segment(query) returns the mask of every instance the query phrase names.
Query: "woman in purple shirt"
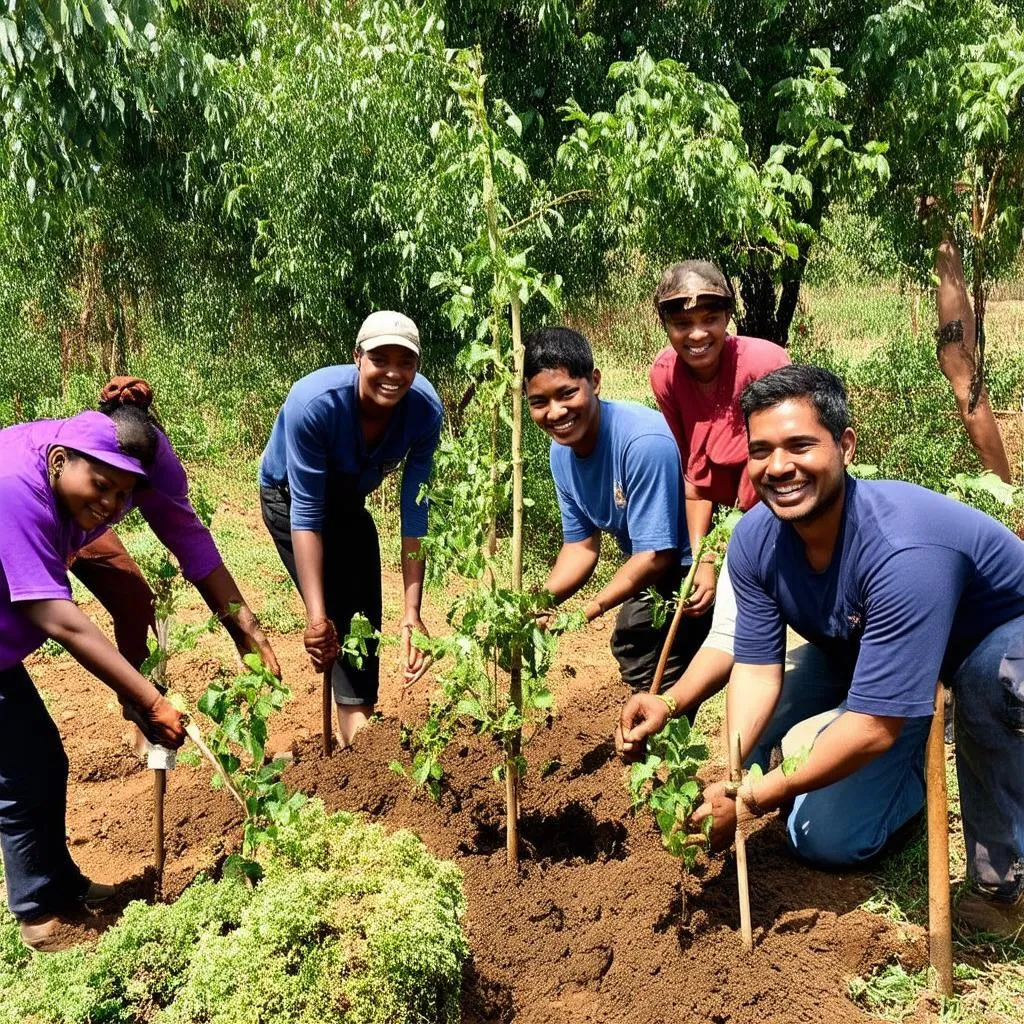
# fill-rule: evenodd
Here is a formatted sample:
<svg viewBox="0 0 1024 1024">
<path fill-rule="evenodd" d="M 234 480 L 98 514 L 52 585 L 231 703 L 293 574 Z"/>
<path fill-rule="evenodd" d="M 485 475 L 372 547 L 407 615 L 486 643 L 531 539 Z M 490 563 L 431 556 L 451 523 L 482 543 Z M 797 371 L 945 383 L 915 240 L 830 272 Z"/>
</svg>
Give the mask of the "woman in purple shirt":
<svg viewBox="0 0 1024 1024">
<path fill-rule="evenodd" d="M 58 642 L 95 676 L 111 688 L 151 741 L 175 748 L 185 739 L 180 713 L 115 648 L 73 601 L 66 566 L 80 549 L 124 516 L 132 506 L 136 485 L 145 481 L 163 436 L 145 409 L 129 404 L 111 413 L 85 412 L 66 420 L 43 420 L 0 429 L 0 505 L 6 513 L 0 536 L 0 831 L 10 912 L 20 921 L 22 939 L 36 950 L 54 949 L 62 913 L 111 897 L 114 888 L 88 881 L 71 859 L 66 843 L 65 816 L 68 763 L 58 731 L 21 662 L 49 637 Z"/>
<path fill-rule="evenodd" d="M 281 675 L 275 654 L 219 553 L 208 528 L 200 521 L 189 500 L 186 473 L 176 453 L 158 426 L 156 450 L 146 485 L 136 492 L 133 501 L 158 538 L 177 559 L 183 576 L 193 583 L 213 613 L 217 615 L 234 642 L 240 654 L 257 653 L 272 672 Z M 137 669 L 147 658 L 147 634 L 155 628 L 152 590 L 114 531 L 107 530 L 78 551 L 69 568 L 111 614 L 118 650 Z M 114 416 L 120 408 L 135 406 L 148 411 L 154 396 L 148 382 L 127 375 L 113 378 L 101 391 L 99 411 Z"/>
</svg>

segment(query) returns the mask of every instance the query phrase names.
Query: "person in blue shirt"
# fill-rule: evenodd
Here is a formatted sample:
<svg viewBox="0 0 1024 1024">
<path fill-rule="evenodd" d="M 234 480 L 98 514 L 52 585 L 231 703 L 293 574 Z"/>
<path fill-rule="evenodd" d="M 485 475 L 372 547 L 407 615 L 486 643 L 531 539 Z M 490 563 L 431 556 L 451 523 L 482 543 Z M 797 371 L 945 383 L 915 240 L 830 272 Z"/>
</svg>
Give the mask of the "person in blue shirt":
<svg viewBox="0 0 1024 1024">
<path fill-rule="evenodd" d="M 381 568 L 377 529 L 363 499 L 404 462 L 401 490 L 402 569 L 405 608 L 401 623 L 403 657 L 407 679 L 419 671 L 423 655 L 411 642 L 414 631 L 426 633 L 420 614 L 425 562 L 417 557 L 427 526 L 427 503 L 418 501 L 420 489 L 430 476 L 444 412 L 433 386 L 418 373 L 421 343 L 415 323 L 399 312 L 381 311 L 369 315 L 358 332 L 353 364 L 321 368 L 295 383 L 276 419 L 261 464 L 259 478 L 263 517 L 283 562 L 301 594 L 308 619 L 303 641 L 316 670 L 331 672 L 338 717 L 339 743 L 346 747 L 371 714 L 378 695 L 379 662 L 374 648 L 360 669 L 338 658 L 338 633 L 346 634 L 353 614 L 362 612 L 378 630 L 382 622 Z"/>
<path fill-rule="evenodd" d="M 723 782 L 709 787 L 693 824 L 713 814 L 713 841 L 722 843 L 740 823 L 792 802 L 787 821 L 788 840 L 798 855 L 817 864 L 852 865 L 869 859 L 924 805 L 924 748 L 938 679 L 950 685 L 955 697 L 956 757 L 971 890 L 958 904 L 958 919 L 968 928 L 1010 936 L 1024 925 L 1024 545 L 1008 529 L 979 511 L 913 484 L 852 479 L 847 473 L 856 445 L 841 380 L 814 366 L 788 366 L 748 385 L 741 398 L 748 429 L 748 473 L 763 502 L 744 515 L 730 542 L 728 564 L 737 603 L 735 662 L 726 694 L 729 730 L 760 763 L 775 741 L 801 731 L 811 750 L 803 764 L 788 777 L 779 768 L 731 793 Z M 808 639 L 819 655 L 820 671 L 794 688 L 783 674 L 787 627 Z"/>
<path fill-rule="evenodd" d="M 550 464 L 562 519 L 563 544 L 545 585 L 559 604 L 581 589 L 597 568 L 603 531 L 612 534 L 626 559 L 606 585 L 584 607 L 588 622 L 619 606 L 611 645 L 624 681 L 636 691 L 650 686 L 668 627 L 654 628 L 647 589 L 654 586 L 667 598 L 676 591 L 690 562 L 679 454 L 674 438 L 661 414 L 644 406 L 600 399 L 600 371 L 595 368 L 590 344 L 580 333 L 565 327 L 545 327 L 526 337 L 524 373 L 526 397 L 532 420 L 551 437 Z M 678 632 L 666 670 L 669 679 L 680 675 L 702 642 L 710 624 L 710 613 L 691 614 Z"/>
</svg>

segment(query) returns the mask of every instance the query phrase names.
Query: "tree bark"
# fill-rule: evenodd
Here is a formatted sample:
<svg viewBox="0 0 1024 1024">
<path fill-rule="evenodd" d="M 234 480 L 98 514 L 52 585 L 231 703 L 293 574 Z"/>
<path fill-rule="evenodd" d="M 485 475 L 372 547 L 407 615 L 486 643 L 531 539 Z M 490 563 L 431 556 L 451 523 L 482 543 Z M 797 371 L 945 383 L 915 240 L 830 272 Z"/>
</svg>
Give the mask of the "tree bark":
<svg viewBox="0 0 1024 1024">
<path fill-rule="evenodd" d="M 994 473 L 1007 483 L 1011 482 L 1011 471 L 1000 433 L 984 386 L 972 413 L 970 409 L 971 387 L 975 372 L 976 346 L 976 321 L 968 292 L 962 256 L 951 231 L 947 231 L 936 250 L 935 269 L 939 282 L 936 294 L 939 329 L 936 355 L 941 371 L 951 384 L 961 420 L 984 468 Z"/>
</svg>

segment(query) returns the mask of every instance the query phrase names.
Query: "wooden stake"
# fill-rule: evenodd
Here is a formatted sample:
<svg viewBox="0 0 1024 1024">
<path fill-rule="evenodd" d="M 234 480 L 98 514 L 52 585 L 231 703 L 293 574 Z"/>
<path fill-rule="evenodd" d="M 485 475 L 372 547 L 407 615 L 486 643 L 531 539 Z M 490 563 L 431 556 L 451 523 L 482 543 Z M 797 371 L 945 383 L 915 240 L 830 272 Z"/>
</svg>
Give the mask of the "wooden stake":
<svg viewBox="0 0 1024 1024">
<path fill-rule="evenodd" d="M 231 778 L 222 765 L 206 744 L 199 729 L 194 722 L 189 722 L 185 727 L 186 734 L 192 741 L 205 759 L 209 762 L 224 784 L 246 815 L 248 815 L 248 809 L 244 799 Z"/>
<path fill-rule="evenodd" d="M 936 689 L 935 706 L 926 747 L 926 794 L 928 837 L 929 944 L 930 962 L 935 971 L 937 992 L 947 996 L 953 995 L 953 972 L 947 787 L 945 764 L 944 731 L 945 688 L 940 680 Z"/>
<path fill-rule="evenodd" d="M 157 876 L 158 889 L 162 887 L 162 880 L 165 856 L 164 813 L 164 808 L 166 788 L 166 769 L 153 769 L 154 831 L 154 866 Z"/>
<path fill-rule="evenodd" d="M 670 652 L 675 640 L 686 602 L 692 589 L 695 576 L 703 550 L 703 538 L 702 538 L 693 557 L 693 561 L 681 588 L 676 609 L 662 648 L 650 692 L 655 695 L 659 693 Z"/>
<path fill-rule="evenodd" d="M 735 841 L 741 933 L 742 944 L 745 951 L 752 952 L 753 945 L 749 893 L 748 872 L 745 843 L 745 837 L 741 832 L 737 821 Z M 736 733 L 730 747 L 730 780 L 738 785 L 742 780 L 741 735 Z"/>
<path fill-rule="evenodd" d="M 323 673 L 322 704 L 322 745 L 324 756 L 331 757 L 333 753 L 333 693 L 331 681 L 331 670 L 329 669 Z"/>
</svg>

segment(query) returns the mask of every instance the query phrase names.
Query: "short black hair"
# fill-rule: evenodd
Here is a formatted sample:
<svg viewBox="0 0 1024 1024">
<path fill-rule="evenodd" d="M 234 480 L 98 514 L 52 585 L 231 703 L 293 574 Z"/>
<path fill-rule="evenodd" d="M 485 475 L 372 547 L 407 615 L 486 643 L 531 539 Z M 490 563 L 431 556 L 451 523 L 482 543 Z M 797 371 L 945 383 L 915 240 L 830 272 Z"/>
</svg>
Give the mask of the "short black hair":
<svg viewBox="0 0 1024 1024">
<path fill-rule="evenodd" d="M 592 379 L 594 369 L 593 353 L 590 344 L 582 334 L 568 327 L 541 327 L 528 335 L 524 341 L 525 354 L 524 367 L 524 383 L 541 371 L 563 369 L 572 377 Z"/>
<path fill-rule="evenodd" d="M 819 421 L 837 442 L 851 423 L 846 391 L 841 379 L 829 370 L 808 364 L 795 364 L 782 367 L 748 384 L 741 394 L 741 407 L 749 431 L 749 419 L 753 413 L 774 407 L 788 400 L 797 399 L 809 400 L 815 408 Z"/>
</svg>

